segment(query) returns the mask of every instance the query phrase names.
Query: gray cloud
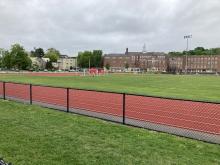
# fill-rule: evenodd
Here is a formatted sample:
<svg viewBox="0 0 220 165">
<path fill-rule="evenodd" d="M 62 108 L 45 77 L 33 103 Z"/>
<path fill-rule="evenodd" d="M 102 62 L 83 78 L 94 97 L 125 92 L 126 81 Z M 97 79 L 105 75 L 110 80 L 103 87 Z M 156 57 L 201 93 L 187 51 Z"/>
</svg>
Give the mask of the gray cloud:
<svg viewBox="0 0 220 165">
<path fill-rule="evenodd" d="M 191 42 L 191 48 L 198 46 L 211 47 L 220 47 L 220 31 L 220 21 L 219 17 L 220 13 L 220 1 L 218 0 L 160 0 L 104 0 L 48 0 L 0 0 L 0 47 L 9 48 L 12 43 L 21 43 L 28 51 L 35 47 L 42 47 L 46 49 L 50 47 L 55 47 L 65 54 L 76 55 L 78 51 L 86 50 L 101 49 L 106 53 L 113 52 L 123 52 L 126 46 L 132 51 L 141 51 L 143 44 L 146 43 L 148 51 L 166 51 L 181 50 L 185 49 L 185 42 L 183 38 L 184 34 L 192 34 L 193 38 Z"/>
</svg>

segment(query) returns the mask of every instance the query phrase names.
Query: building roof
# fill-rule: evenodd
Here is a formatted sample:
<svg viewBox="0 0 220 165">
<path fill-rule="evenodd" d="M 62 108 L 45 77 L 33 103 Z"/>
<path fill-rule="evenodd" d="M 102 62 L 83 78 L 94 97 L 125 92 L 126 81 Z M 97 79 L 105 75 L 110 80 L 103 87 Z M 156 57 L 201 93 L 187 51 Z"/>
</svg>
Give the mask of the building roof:
<svg viewBox="0 0 220 165">
<path fill-rule="evenodd" d="M 115 54 L 113 53 L 109 54 L 105 54 L 105 56 L 116 57 L 120 57 L 123 56 L 121 57 L 126 56 L 139 56 L 137 55 L 142 56 L 165 56 L 168 54 L 161 52 L 145 52 L 147 53 L 139 52 L 128 52 L 124 54 L 120 54 L 116 53 Z"/>
<path fill-rule="evenodd" d="M 104 56 L 109 56 L 114 57 L 119 56 L 117 57 L 124 56 L 125 56 L 125 54 L 113 53 L 109 54 L 105 54 Z"/>
<path fill-rule="evenodd" d="M 67 55 L 60 55 L 59 59 L 60 58 L 63 59 L 64 58 L 69 59 L 73 59 L 77 57 L 70 57 Z"/>
<path fill-rule="evenodd" d="M 68 58 L 70 56 L 66 55 L 60 55 L 60 58 Z"/>
</svg>

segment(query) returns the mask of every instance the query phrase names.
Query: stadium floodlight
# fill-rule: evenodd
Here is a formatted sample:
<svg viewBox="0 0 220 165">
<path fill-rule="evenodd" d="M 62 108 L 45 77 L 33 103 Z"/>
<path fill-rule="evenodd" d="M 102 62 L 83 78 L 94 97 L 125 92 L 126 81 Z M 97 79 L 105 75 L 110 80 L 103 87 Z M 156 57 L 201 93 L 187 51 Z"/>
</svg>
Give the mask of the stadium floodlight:
<svg viewBox="0 0 220 165">
<path fill-rule="evenodd" d="M 185 35 L 184 38 L 185 39 L 187 40 L 186 55 L 186 60 L 185 73 L 187 73 L 188 67 L 188 58 L 189 44 L 189 39 L 192 38 L 192 35 Z"/>
</svg>

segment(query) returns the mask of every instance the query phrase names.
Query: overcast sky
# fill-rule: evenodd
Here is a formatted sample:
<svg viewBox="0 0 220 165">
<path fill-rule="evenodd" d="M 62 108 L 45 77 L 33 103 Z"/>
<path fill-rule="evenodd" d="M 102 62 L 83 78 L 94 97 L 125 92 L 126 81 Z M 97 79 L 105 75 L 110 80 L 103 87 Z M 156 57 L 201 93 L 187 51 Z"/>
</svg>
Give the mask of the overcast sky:
<svg viewBox="0 0 220 165">
<path fill-rule="evenodd" d="M 182 37 L 187 34 L 193 35 L 190 45 L 191 49 L 197 46 L 212 47 L 220 47 L 220 0 L 0 0 L 0 47 L 8 49 L 12 43 L 19 43 L 23 45 L 25 49 L 30 51 L 35 47 L 41 47 L 45 49 L 53 47 L 59 50 L 63 54 L 67 54 L 73 56 L 77 55 L 78 51 L 98 49 L 102 49 L 105 53 L 120 52 L 124 52 L 126 47 L 131 51 L 141 51 L 145 42 L 147 51 L 173 51 L 184 50 L 186 47 L 186 42 Z"/>
</svg>

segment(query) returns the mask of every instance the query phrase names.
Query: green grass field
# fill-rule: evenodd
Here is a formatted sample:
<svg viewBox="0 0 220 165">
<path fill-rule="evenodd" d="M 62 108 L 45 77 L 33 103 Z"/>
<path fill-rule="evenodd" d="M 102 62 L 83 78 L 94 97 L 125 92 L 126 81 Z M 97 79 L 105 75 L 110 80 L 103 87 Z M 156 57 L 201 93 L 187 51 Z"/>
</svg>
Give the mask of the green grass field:
<svg viewBox="0 0 220 165">
<path fill-rule="evenodd" d="M 0 100 L 0 156 L 3 156 L 5 160 L 9 161 L 16 165 L 56 165 L 91 164 L 98 165 L 106 164 L 111 165 L 122 164 L 126 165 L 155 164 L 160 165 L 176 164 L 215 165 L 220 164 L 220 145 L 215 145 L 162 133 L 158 133 L 153 131 L 148 131 L 144 129 L 134 128 L 100 120 L 52 110 L 35 106 L 25 105 L 13 102 Z"/>
<path fill-rule="evenodd" d="M 12 81 L 39 84 L 59 86 L 66 87 L 72 87 L 86 89 L 93 89 L 106 91 L 110 91 L 131 93 L 148 95 L 170 97 L 188 99 L 196 100 L 215 101 L 220 102 L 220 76 L 209 76 L 189 75 L 185 76 L 181 75 L 162 75 L 149 74 L 145 75 L 109 75 L 98 77 L 79 77 L 75 76 L 71 77 L 45 77 L 22 75 L 0 75 L 0 80 Z"/>
</svg>

